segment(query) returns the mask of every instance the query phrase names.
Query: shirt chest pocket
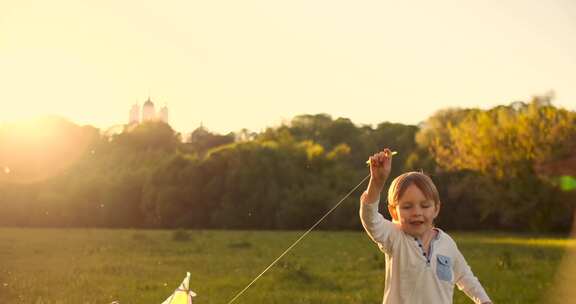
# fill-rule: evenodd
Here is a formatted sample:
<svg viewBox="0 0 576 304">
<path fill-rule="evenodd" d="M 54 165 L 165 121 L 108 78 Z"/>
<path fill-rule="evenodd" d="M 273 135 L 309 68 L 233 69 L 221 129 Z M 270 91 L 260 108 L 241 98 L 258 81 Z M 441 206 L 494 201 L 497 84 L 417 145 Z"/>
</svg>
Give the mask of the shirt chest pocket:
<svg viewBox="0 0 576 304">
<path fill-rule="evenodd" d="M 437 255 L 436 260 L 437 258 L 436 269 L 436 273 L 439 279 L 441 280 L 450 282 L 452 279 L 452 260 L 450 257 L 442 255 Z"/>
</svg>

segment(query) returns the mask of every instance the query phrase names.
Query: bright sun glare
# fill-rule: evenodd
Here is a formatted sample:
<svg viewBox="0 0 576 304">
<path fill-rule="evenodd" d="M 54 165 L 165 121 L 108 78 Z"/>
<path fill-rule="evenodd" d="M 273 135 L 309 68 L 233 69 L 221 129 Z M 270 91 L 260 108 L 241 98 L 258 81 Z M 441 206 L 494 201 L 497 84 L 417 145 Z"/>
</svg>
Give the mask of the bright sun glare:
<svg viewBox="0 0 576 304">
<path fill-rule="evenodd" d="M 3 134 L 0 144 L 3 152 L 0 159 L 0 167 L 4 174 L 0 174 L 0 180 L 6 180 L 11 182 L 20 183 L 36 182 L 56 175 L 76 161 L 84 152 L 87 147 L 87 137 L 82 133 L 82 129 L 58 117 L 42 117 L 44 118 L 28 119 L 11 123 L 3 123 L 0 130 Z"/>
</svg>

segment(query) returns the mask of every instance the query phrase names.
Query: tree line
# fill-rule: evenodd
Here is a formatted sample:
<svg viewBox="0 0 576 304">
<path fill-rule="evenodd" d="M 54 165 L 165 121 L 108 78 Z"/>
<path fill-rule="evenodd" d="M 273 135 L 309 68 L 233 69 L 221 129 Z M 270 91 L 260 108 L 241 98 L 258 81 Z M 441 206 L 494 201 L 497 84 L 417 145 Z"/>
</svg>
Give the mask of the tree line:
<svg viewBox="0 0 576 304">
<path fill-rule="evenodd" d="M 299 115 L 286 124 L 255 133 L 247 130 L 221 135 L 200 127 L 184 138 L 167 124 L 156 122 L 127 126 L 118 134 L 106 134 L 91 126 L 79 126 L 60 118 L 49 118 L 36 123 L 42 130 L 27 133 L 25 126 L 4 123 L 0 128 L 0 225 L 35 227 L 103 227 L 245 229 L 304 229 L 309 227 L 369 173 L 365 163 L 368 156 L 387 146 L 399 152 L 394 159 L 392 178 L 408 170 L 420 170 L 430 175 L 439 188 L 442 205 L 438 226 L 451 229 L 503 229 L 523 231 L 567 231 L 572 223 L 576 191 L 564 191 L 559 185 L 559 177 L 575 171 L 576 166 L 558 173 L 553 165 L 576 155 L 576 112 L 555 107 L 548 96 L 487 109 L 447 109 L 439 111 L 418 126 L 384 122 L 376 126 L 355 124 L 348 118 L 333 118 L 327 114 Z M 365 186 L 361 186 L 320 227 L 324 229 L 359 229 L 358 199 Z"/>
</svg>

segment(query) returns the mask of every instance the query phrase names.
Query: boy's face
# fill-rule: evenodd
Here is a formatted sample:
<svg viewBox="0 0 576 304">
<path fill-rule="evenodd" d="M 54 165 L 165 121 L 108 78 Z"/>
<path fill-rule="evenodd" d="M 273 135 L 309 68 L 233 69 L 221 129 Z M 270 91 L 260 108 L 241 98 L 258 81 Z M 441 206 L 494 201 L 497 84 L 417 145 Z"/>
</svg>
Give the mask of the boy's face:
<svg viewBox="0 0 576 304">
<path fill-rule="evenodd" d="M 437 216 L 439 212 L 439 206 L 436 206 L 433 200 L 426 198 L 420 189 L 415 185 L 411 183 L 405 191 L 395 207 L 389 206 L 388 207 L 394 221 L 400 223 L 401 229 L 408 234 L 415 237 L 421 237 L 428 231 L 433 228 L 433 221 Z"/>
</svg>

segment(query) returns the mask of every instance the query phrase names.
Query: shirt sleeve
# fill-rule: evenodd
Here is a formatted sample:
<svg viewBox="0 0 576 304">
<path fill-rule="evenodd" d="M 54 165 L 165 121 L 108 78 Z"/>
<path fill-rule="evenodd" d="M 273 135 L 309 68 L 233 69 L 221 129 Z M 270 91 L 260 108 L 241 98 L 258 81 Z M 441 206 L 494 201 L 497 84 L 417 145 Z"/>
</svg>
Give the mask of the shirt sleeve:
<svg viewBox="0 0 576 304">
<path fill-rule="evenodd" d="M 470 267 L 467 263 L 465 259 L 458 249 L 456 249 L 457 252 L 455 260 L 454 268 L 455 276 L 455 280 L 457 287 L 465 293 L 468 297 L 474 301 L 474 303 L 479 304 L 491 301 L 478 279 L 473 273 Z"/>
<path fill-rule="evenodd" d="M 363 226 L 370 238 L 378 245 L 381 250 L 390 254 L 393 252 L 394 245 L 399 237 L 400 232 L 394 223 L 384 218 L 382 214 L 378 212 L 379 198 L 374 202 L 366 202 L 365 199 L 366 192 L 364 192 L 361 198 L 360 217 Z"/>
</svg>

